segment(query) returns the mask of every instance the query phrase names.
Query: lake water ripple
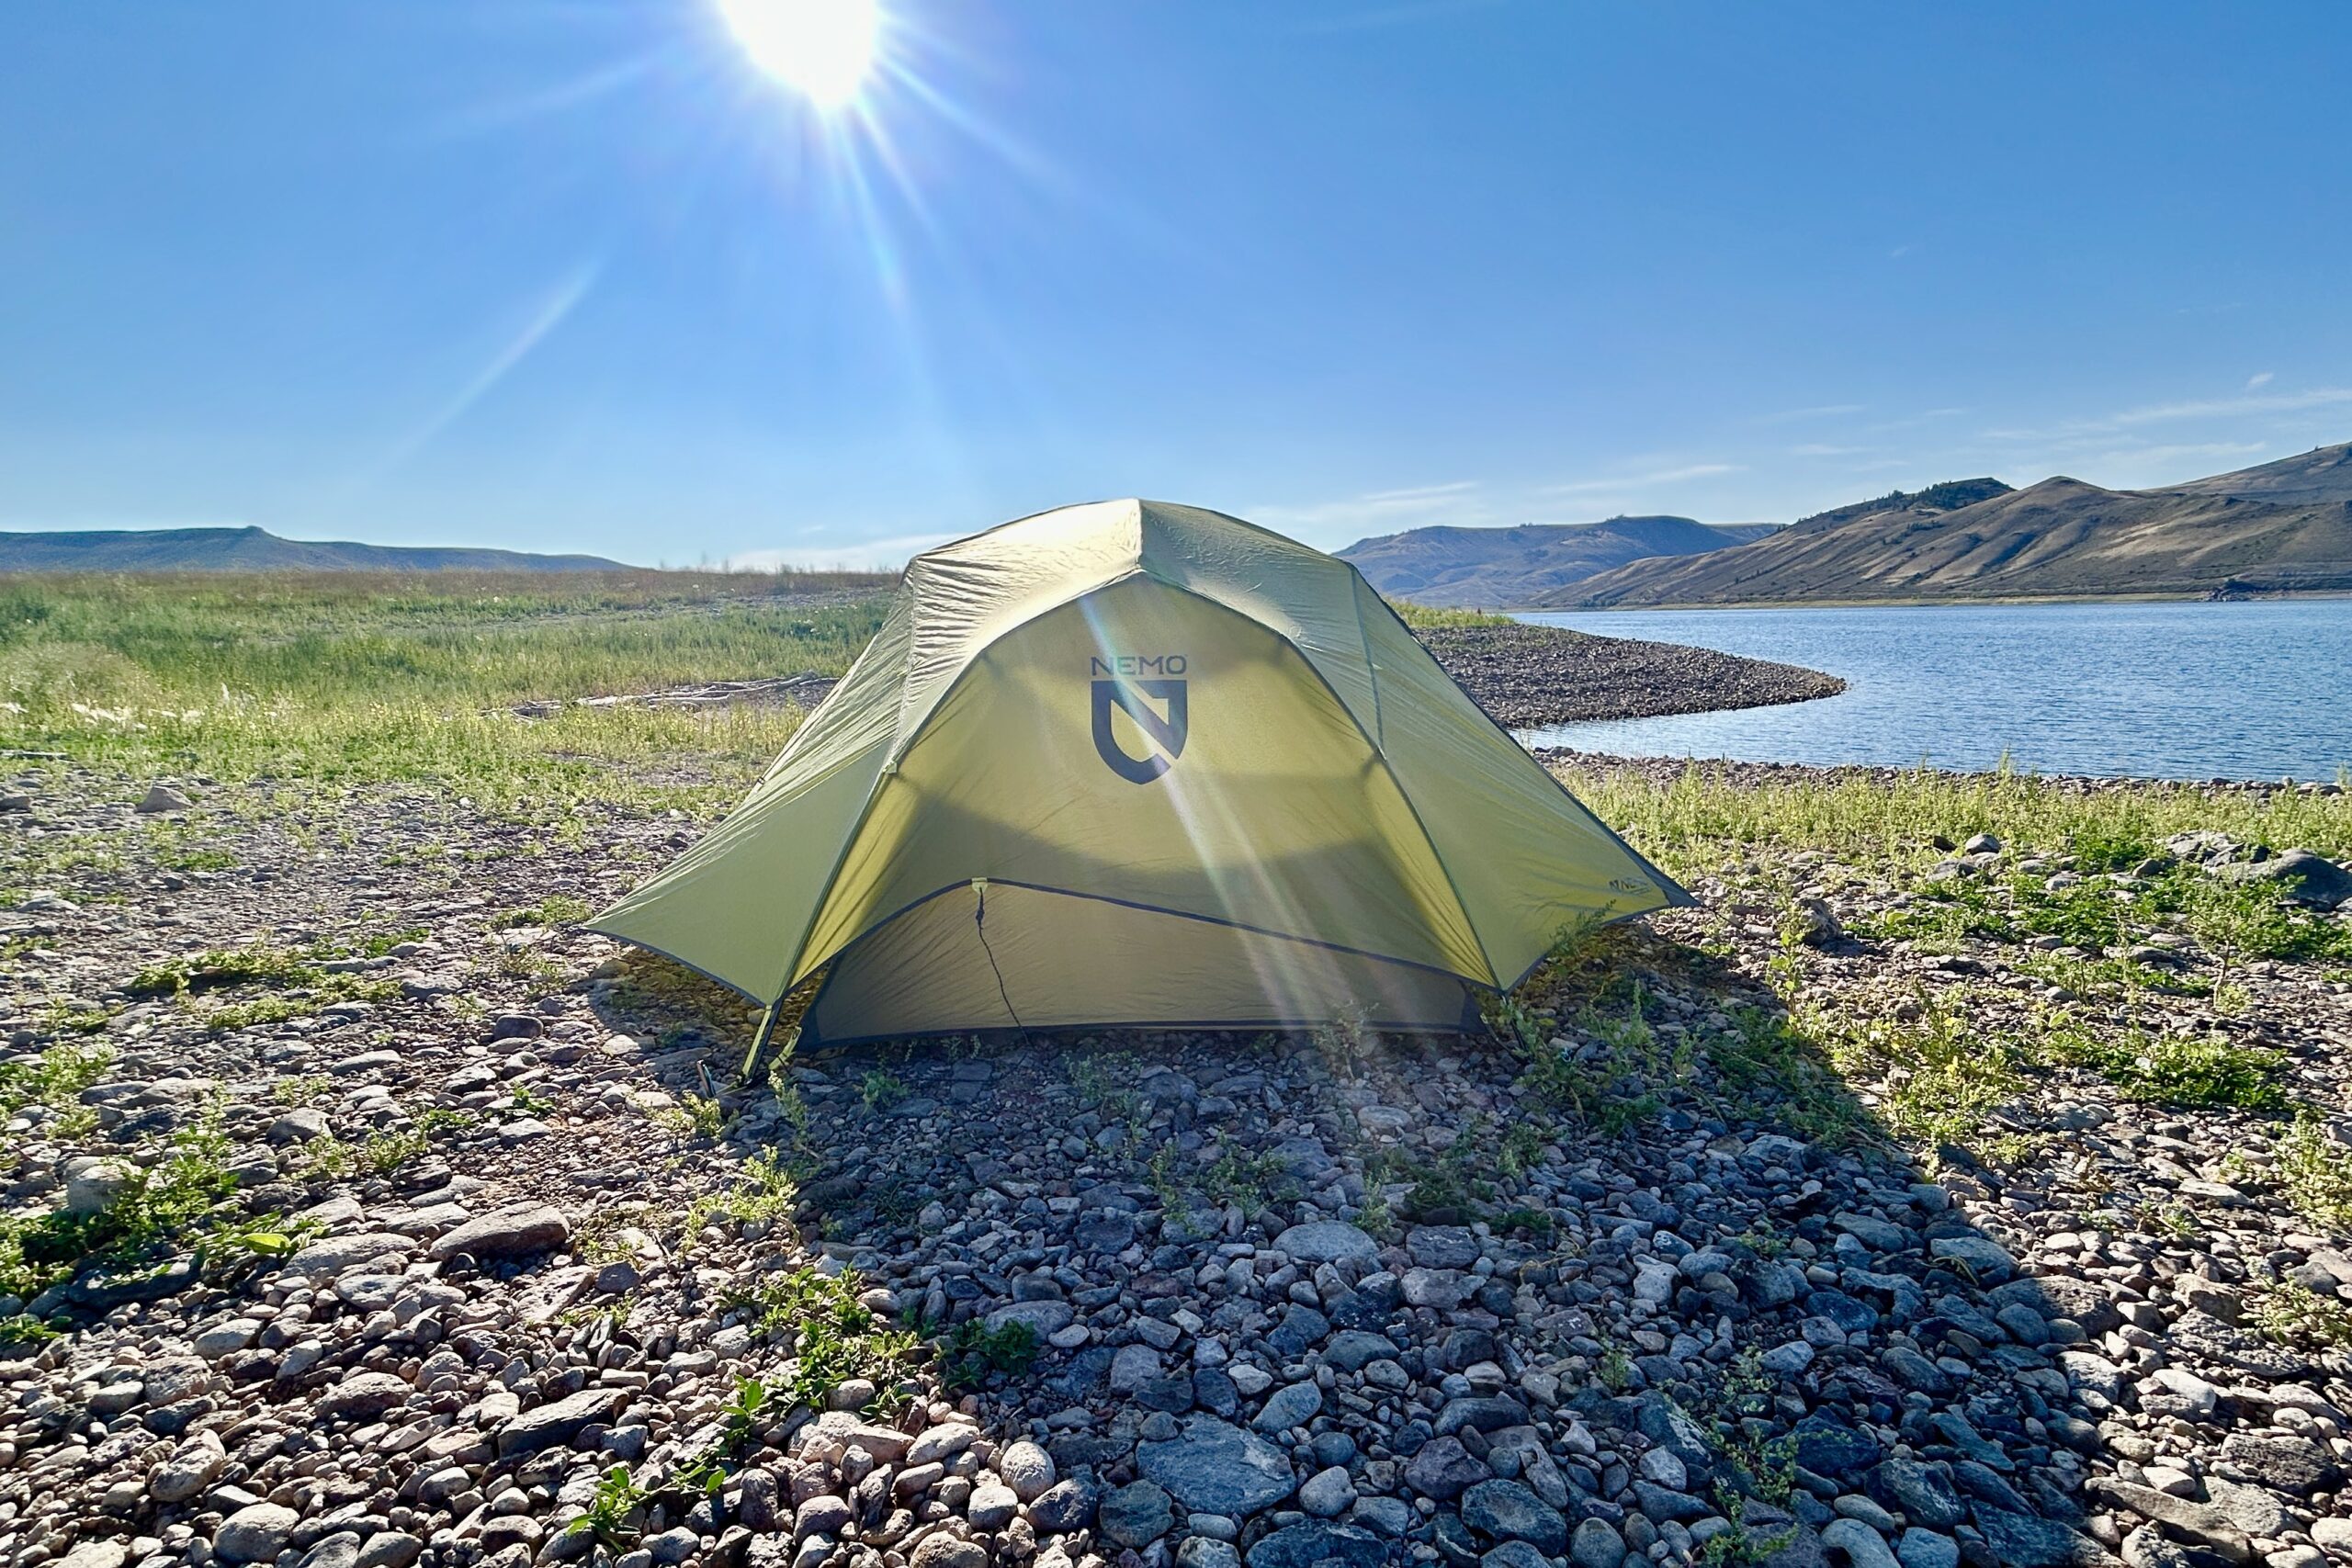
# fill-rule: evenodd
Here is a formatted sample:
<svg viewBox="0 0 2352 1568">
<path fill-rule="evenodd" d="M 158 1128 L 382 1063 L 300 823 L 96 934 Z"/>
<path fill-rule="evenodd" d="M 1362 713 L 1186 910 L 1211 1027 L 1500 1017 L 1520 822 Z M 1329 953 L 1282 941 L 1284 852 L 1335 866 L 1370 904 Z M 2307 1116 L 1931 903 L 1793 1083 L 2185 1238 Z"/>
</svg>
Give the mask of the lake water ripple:
<svg viewBox="0 0 2352 1568">
<path fill-rule="evenodd" d="M 1681 643 L 1824 670 L 1849 682 L 1843 694 L 1790 706 L 1559 726 L 1518 732 L 1526 743 L 1629 755 L 1989 769 L 2006 758 L 2019 771 L 2109 776 L 2335 781 L 2352 763 L 2352 598 L 2254 603 L 1928 606 L 1531 614 L 1521 618 L 1610 636 Z"/>
</svg>

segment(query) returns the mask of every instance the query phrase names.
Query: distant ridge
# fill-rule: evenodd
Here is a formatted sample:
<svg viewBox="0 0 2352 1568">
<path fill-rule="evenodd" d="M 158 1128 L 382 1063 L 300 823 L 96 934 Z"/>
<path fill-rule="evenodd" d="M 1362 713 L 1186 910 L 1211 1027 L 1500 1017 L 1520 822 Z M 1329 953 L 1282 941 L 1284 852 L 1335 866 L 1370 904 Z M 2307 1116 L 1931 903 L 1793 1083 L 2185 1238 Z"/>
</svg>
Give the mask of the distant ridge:
<svg viewBox="0 0 2352 1568">
<path fill-rule="evenodd" d="M 2272 592 L 2352 591 L 2352 445 L 2343 443 L 2229 474 L 2145 491 L 2110 491 L 2061 475 L 2018 491 L 1988 478 L 1893 494 L 1821 513 L 1754 542 L 1702 555 L 1637 561 L 1539 594 L 1533 604 L 1600 607 L 1860 601 L 2150 596 L 2236 597 Z"/>
<path fill-rule="evenodd" d="M 290 540 L 254 526 L 181 529 L 0 533 L 0 573 L 59 571 L 134 572 L 315 570 L 322 571 L 443 570 L 582 571 L 628 570 L 621 563 L 588 555 L 546 555 L 492 548 L 379 546 L 354 542 Z"/>
<path fill-rule="evenodd" d="M 1430 526 L 1362 540 L 1340 551 L 1382 594 L 1447 607 L 1518 607 L 1536 603 L 1542 594 L 1566 590 L 1608 569 L 1647 557 L 1686 556 L 1746 542 L 1772 531 L 1772 525 L 1708 525 L 1679 515 L 1618 517 L 1589 525 L 1531 525 L 1501 528 Z"/>
</svg>

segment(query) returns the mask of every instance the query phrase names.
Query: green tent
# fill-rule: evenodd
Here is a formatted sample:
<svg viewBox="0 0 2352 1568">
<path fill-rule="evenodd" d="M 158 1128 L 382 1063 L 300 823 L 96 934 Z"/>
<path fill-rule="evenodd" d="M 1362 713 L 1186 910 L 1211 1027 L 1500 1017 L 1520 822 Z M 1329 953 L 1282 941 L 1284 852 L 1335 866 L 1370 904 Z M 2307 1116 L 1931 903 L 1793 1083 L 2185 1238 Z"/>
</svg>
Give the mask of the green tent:
<svg viewBox="0 0 2352 1568">
<path fill-rule="evenodd" d="M 771 1005 L 830 965 L 801 1021 L 804 1043 L 1073 1025 L 1263 1026 L 1359 1016 L 1392 1029 L 1459 1030 L 1476 1022 L 1475 997 L 1521 979 L 1567 924 L 1690 902 L 1688 896 L 1611 833 L 1466 697 L 1349 564 L 1253 525 L 1203 509 L 1129 500 L 1065 507 L 918 555 L 875 639 L 739 808 L 698 844 L 593 923 Z"/>
</svg>

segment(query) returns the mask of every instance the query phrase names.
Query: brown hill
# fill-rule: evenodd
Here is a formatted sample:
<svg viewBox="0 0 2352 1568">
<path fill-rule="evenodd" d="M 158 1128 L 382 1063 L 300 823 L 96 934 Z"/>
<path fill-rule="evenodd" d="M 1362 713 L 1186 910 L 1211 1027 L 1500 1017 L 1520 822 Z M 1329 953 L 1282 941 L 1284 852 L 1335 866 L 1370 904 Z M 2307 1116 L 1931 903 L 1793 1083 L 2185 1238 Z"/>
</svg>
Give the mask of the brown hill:
<svg viewBox="0 0 2352 1568">
<path fill-rule="evenodd" d="M 1617 607 L 1723 604 L 2154 595 L 2185 596 L 2352 589 L 2352 443 L 2320 449 L 2256 468 L 2155 490 L 2113 491 L 2062 476 L 2014 491 L 1992 479 L 1965 481 L 1823 513 L 1753 543 L 1691 557 L 1635 562 L 1546 595 L 1542 604 Z"/>
<path fill-rule="evenodd" d="M 1615 517 L 1590 525 L 1534 525 L 1500 528 L 1434 526 L 1366 538 L 1340 552 L 1383 594 L 1434 605 L 1459 607 L 1520 606 L 1538 603 L 1539 595 L 1564 591 L 1603 570 L 1643 558 L 1714 551 L 1771 532 L 1770 525 L 1710 525 L 1678 516 Z"/>
</svg>

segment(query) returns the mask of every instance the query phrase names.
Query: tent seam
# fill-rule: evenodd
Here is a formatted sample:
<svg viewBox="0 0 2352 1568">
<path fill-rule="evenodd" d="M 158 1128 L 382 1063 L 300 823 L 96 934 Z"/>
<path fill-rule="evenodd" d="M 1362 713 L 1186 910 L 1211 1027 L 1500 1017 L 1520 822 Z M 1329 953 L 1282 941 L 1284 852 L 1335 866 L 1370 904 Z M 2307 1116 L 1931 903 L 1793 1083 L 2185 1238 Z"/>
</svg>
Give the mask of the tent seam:
<svg viewBox="0 0 2352 1568">
<path fill-rule="evenodd" d="M 1657 885 L 1667 900 L 1663 908 L 1696 907 L 1699 901 L 1672 878 L 1666 874 L 1600 818 L 1570 791 L 1563 782 L 1540 761 L 1455 682 L 1449 675 L 1445 678 L 1460 691 L 1474 711 L 1493 731 L 1531 761 L 1540 774 L 1590 823 L 1634 861 Z M 1379 603 L 1395 623 L 1434 664 L 1435 660 L 1412 634 L 1410 627 L 1384 598 Z M 1631 911 L 1622 919 L 1631 919 L 1647 911 Z M 1356 569 L 1350 563 L 1348 570 L 1356 573 Z M 1445 673 L 1441 664 L 1440 674 Z"/>
<path fill-rule="evenodd" d="M 1155 578 L 1174 592 L 1184 593 L 1261 627 L 1300 659 L 1320 686 L 1348 717 L 1352 728 L 1365 742 L 1404 804 L 1455 902 L 1456 911 L 1487 968 L 1488 979 L 1477 983 L 1498 987 L 1499 976 L 1493 958 L 1453 874 L 1411 795 L 1376 740 L 1306 651 L 1286 634 L 1214 598 L 1185 586 Z"/>
<path fill-rule="evenodd" d="M 998 876 L 984 878 L 989 885 L 1114 905 L 1121 908 L 1232 930 L 1418 971 L 1492 990 L 1495 983 L 1436 964 L 1227 919 L 1100 894 Z M 973 879 L 966 878 L 945 884 L 904 904 L 867 928 L 827 960 L 839 960 L 901 918 L 943 897 L 971 886 Z"/>
</svg>

